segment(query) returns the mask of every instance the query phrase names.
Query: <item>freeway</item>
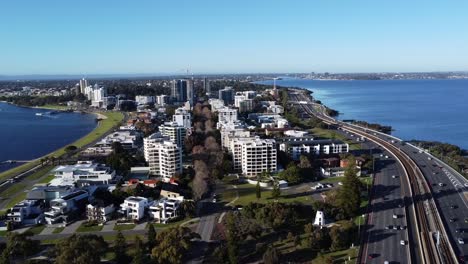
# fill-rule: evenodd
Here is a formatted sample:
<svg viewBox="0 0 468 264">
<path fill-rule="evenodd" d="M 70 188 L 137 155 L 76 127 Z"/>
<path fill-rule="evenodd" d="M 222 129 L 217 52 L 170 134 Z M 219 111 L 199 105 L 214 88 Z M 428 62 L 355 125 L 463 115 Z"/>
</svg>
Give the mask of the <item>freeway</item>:
<svg viewBox="0 0 468 264">
<path fill-rule="evenodd" d="M 414 204 L 413 213 L 416 223 L 411 223 L 416 231 L 416 237 L 410 239 L 410 243 L 416 243 L 413 252 L 417 257 L 418 263 L 457 263 L 457 255 L 460 257 L 459 261 L 464 263 L 463 252 L 459 252 L 452 246 L 453 242 L 453 235 L 446 231 L 446 226 L 439 215 L 440 208 L 436 207 L 441 203 L 433 201 L 438 200 L 439 196 L 433 197 L 432 192 L 427 182 L 427 177 L 420 169 L 420 165 L 416 163 L 412 158 L 398 147 L 379 137 L 383 134 L 375 131 L 342 122 L 334 119 L 325 114 L 325 110 L 323 106 L 312 103 L 309 97 L 301 93 L 295 92 L 293 96 L 298 101 L 308 101 L 309 103 L 303 103 L 299 104 L 305 114 L 310 116 L 313 115 L 321 119 L 326 123 L 336 126 L 341 129 L 368 139 L 378 144 L 394 155 L 397 160 L 404 167 L 407 184 L 411 193 L 411 197 L 410 204 Z M 361 255 L 361 262 L 366 257 Z M 448 240 L 448 234 L 452 236 Z"/>
<path fill-rule="evenodd" d="M 417 163 L 430 186 L 446 230 L 456 255 L 464 259 L 468 259 L 468 223 L 464 221 L 468 219 L 468 212 L 467 189 L 468 181 L 456 172 L 446 164 L 442 162 L 431 155 L 409 144 L 402 145 L 401 141 L 397 141 L 393 139 L 389 139 L 389 141 L 393 140 L 395 145 L 399 145 L 399 148 L 406 153 Z M 467 244 L 460 244 L 458 241 L 459 238 L 466 242 Z"/>
</svg>

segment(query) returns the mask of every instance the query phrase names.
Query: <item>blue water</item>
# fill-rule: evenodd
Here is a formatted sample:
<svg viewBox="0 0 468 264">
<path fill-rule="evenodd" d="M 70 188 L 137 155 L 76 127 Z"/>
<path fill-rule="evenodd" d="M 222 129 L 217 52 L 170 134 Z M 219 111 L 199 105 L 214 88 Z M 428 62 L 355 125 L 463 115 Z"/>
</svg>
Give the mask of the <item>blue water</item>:
<svg viewBox="0 0 468 264">
<path fill-rule="evenodd" d="M 86 114 L 72 113 L 60 113 L 48 116 L 36 116 L 35 113 L 45 113 L 51 110 L 24 108 L 0 102 L 0 162 L 7 160 L 29 160 L 37 158 L 53 151 L 73 142 L 93 130 L 96 126 L 95 116 Z M 0 164 L 0 171 L 6 170 L 20 164 Z"/>
<path fill-rule="evenodd" d="M 406 140 L 415 139 L 447 142 L 468 149 L 468 80 L 391 80 L 369 81 L 327 81 L 296 79 L 277 80 L 277 85 L 299 87 L 311 90 L 314 97 L 333 109 L 340 111 L 339 119 L 354 119 L 387 125 L 391 125 L 394 130 L 392 134 Z M 272 84 L 272 80 L 261 83 Z"/>
</svg>

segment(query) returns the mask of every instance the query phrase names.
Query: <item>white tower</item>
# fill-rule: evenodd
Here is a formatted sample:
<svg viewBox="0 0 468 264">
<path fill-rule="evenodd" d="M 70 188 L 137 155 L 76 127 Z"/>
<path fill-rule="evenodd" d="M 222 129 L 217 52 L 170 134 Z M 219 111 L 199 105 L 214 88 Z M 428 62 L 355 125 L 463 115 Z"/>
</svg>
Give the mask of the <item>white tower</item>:
<svg viewBox="0 0 468 264">
<path fill-rule="evenodd" d="M 321 227 L 325 225 L 325 220 L 324 215 L 322 211 L 317 211 L 314 223 L 315 226 L 319 226 Z"/>
</svg>

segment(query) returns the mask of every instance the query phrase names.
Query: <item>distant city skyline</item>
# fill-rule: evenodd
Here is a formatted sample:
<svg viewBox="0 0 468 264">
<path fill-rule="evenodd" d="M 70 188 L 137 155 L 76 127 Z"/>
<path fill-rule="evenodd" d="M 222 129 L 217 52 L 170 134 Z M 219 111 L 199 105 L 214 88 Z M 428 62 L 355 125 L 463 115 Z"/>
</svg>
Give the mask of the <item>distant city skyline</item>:
<svg viewBox="0 0 468 264">
<path fill-rule="evenodd" d="M 200 1 L 97 1 L 5 1 L 1 3 L 0 29 L 3 35 L 0 44 L 0 75 L 120 75 L 162 75 L 183 74 L 188 69 L 195 74 L 203 74 L 327 72 L 345 73 L 368 72 L 407 72 L 468 71 L 468 35 L 464 34 L 468 29 L 467 2 L 457 1 L 432 2 L 422 1 L 396 1 L 388 2 L 366 1 L 339 2 L 327 1 L 249 1 L 221 2 L 212 0 Z"/>
</svg>

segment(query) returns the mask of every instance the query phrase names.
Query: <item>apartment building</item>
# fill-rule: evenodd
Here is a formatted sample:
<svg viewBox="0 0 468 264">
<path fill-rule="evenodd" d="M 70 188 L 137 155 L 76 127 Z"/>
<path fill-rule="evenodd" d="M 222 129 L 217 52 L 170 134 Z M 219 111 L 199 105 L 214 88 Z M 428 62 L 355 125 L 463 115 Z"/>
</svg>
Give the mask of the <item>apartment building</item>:
<svg viewBox="0 0 468 264">
<path fill-rule="evenodd" d="M 168 137 L 161 136 L 161 133 L 154 133 L 154 134 L 144 139 L 144 153 L 145 159 L 148 163 L 150 168 L 150 172 L 152 175 L 161 177 L 163 181 L 168 182 L 173 176 L 182 172 L 182 153 L 181 148 Z"/>
<path fill-rule="evenodd" d="M 173 219 L 178 218 L 180 211 L 180 205 L 184 198 L 180 196 L 176 198 L 163 198 L 153 202 L 149 207 L 149 212 L 150 218 L 154 219 L 158 223 L 166 223 Z"/>
<path fill-rule="evenodd" d="M 95 221 L 99 223 L 104 223 L 110 220 L 115 210 L 114 205 L 111 203 L 106 203 L 102 201 L 96 201 L 92 203 L 87 205 L 86 210 L 86 214 L 88 221 Z"/>
<path fill-rule="evenodd" d="M 108 184 L 117 180 L 116 172 L 109 167 L 102 164 L 95 163 L 91 161 L 79 161 L 74 165 L 63 165 L 56 167 L 53 171 L 55 178 L 51 181 L 50 186 L 72 186 L 76 183 L 80 183 L 92 185 Z"/>
<path fill-rule="evenodd" d="M 163 136 L 169 137 L 171 141 L 177 144 L 180 148 L 184 148 L 184 140 L 187 134 L 187 128 L 178 124 L 177 122 L 165 122 L 163 125 L 159 126 L 159 130 Z"/>
<path fill-rule="evenodd" d="M 7 219 L 15 225 L 32 225 L 39 224 L 43 223 L 44 219 L 43 209 L 43 204 L 38 200 L 23 200 L 23 201 L 15 205 L 10 211 L 7 215 Z"/>
<path fill-rule="evenodd" d="M 325 155 L 345 153 L 349 152 L 349 145 L 341 141 L 335 140 L 316 140 L 307 137 L 301 138 L 287 138 L 277 139 L 281 142 L 279 145 L 279 149 L 285 152 L 294 160 L 299 160 L 301 155 L 319 155 L 323 154 Z"/>
<path fill-rule="evenodd" d="M 95 144 L 95 147 L 112 147 L 112 144 L 116 142 L 120 143 L 124 149 L 129 150 L 135 150 L 139 147 L 141 146 L 141 142 L 142 136 L 141 132 L 140 132 L 136 130 L 119 130 L 108 135 L 101 140 Z"/>
<path fill-rule="evenodd" d="M 120 206 L 119 213 L 121 213 L 124 218 L 129 219 L 135 220 L 139 220 L 143 218 L 145 214 L 145 209 L 148 208 L 149 204 L 148 199 L 144 197 L 135 196 L 131 196 L 127 198 L 126 198 L 122 204 Z"/>
<path fill-rule="evenodd" d="M 44 213 L 46 223 L 49 224 L 64 223 L 68 223 L 79 215 L 79 212 L 84 212 L 85 207 L 88 202 L 89 194 L 85 191 L 81 190 L 77 190 L 60 198 L 52 200 L 50 203 L 50 209 Z"/>
<path fill-rule="evenodd" d="M 189 111 L 181 107 L 175 110 L 172 121 L 177 123 L 178 125 L 186 128 L 189 130 L 192 128 L 191 115 Z"/>
<path fill-rule="evenodd" d="M 233 138 L 229 147 L 229 151 L 233 158 L 233 167 L 235 171 L 240 171 L 248 177 L 252 177 L 262 173 L 262 172 L 267 171 L 273 172 L 277 170 L 277 159 L 276 142 L 272 139 L 261 139 L 257 137 L 248 137 L 244 138 Z"/>
<path fill-rule="evenodd" d="M 237 109 L 232 108 L 228 107 L 224 107 L 219 109 L 218 110 L 218 122 L 221 123 L 233 123 L 237 121 L 238 121 L 238 114 Z"/>
</svg>

